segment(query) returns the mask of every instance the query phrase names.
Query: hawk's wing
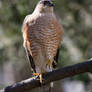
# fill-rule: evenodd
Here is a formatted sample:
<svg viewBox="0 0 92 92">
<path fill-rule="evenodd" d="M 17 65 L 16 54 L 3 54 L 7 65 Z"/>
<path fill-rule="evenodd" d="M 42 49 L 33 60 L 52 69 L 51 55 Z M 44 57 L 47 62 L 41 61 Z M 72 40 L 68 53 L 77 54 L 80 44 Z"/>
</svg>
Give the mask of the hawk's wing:
<svg viewBox="0 0 92 92">
<path fill-rule="evenodd" d="M 27 57 L 30 62 L 32 68 L 34 72 L 36 72 L 35 67 L 34 61 L 32 55 L 30 47 L 31 48 L 30 42 L 28 40 L 27 36 L 29 28 L 28 23 L 30 16 L 29 14 L 27 17 L 26 15 L 26 19 L 25 17 L 22 28 L 23 35 L 24 41 L 24 49 L 25 47 Z"/>
<path fill-rule="evenodd" d="M 52 64 L 54 69 L 55 68 L 56 68 L 58 61 L 60 49 L 59 47 L 56 54 L 56 56 L 54 56 L 54 59 L 56 62 L 57 63 L 53 62 Z"/>
</svg>

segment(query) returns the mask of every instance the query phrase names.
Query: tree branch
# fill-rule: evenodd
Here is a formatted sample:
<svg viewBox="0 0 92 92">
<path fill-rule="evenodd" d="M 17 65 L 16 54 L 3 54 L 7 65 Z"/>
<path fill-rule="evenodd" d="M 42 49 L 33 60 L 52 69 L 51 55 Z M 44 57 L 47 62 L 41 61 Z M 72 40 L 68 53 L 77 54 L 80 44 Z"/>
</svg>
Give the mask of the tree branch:
<svg viewBox="0 0 92 92">
<path fill-rule="evenodd" d="M 82 63 L 77 64 L 70 66 L 58 69 L 48 73 L 43 76 L 44 81 L 43 79 L 43 85 L 44 85 L 53 81 L 59 80 L 62 79 L 69 77 L 73 77 L 72 76 L 87 72 L 91 72 L 92 74 L 92 59 L 91 59 L 87 61 L 85 61 Z M 18 83 L 12 84 L 14 85 L 9 86 L 2 90 L 0 92 L 25 92 L 30 90 L 34 88 L 40 87 L 41 85 L 39 81 L 39 78 L 37 77 L 32 77 L 34 78 L 29 78 L 29 79 L 22 81 Z"/>
</svg>

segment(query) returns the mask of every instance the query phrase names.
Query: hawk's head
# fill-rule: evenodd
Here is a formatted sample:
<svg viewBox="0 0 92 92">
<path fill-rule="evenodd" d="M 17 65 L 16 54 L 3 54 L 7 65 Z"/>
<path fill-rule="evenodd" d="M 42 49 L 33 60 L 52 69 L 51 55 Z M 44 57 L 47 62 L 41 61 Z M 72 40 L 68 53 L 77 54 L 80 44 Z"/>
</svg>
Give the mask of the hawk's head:
<svg viewBox="0 0 92 92">
<path fill-rule="evenodd" d="M 40 0 L 37 5 L 37 9 L 38 8 L 40 12 L 52 12 L 53 10 L 53 8 L 54 4 L 49 0 Z"/>
</svg>

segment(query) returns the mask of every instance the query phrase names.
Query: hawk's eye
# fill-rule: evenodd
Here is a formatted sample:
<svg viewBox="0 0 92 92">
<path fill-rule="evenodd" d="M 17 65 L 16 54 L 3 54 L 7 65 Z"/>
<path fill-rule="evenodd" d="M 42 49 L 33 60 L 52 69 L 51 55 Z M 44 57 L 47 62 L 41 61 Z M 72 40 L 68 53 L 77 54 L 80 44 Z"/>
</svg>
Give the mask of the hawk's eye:
<svg viewBox="0 0 92 92">
<path fill-rule="evenodd" d="M 46 0 L 47 1 L 41 1 L 38 3 L 43 4 L 44 4 L 45 7 L 45 5 L 48 6 L 53 7 L 55 5 L 51 2 Z"/>
<path fill-rule="evenodd" d="M 50 2 L 48 1 L 44 1 L 44 5 L 50 5 Z"/>
<path fill-rule="evenodd" d="M 53 7 L 54 5 L 52 2 L 48 1 L 44 1 L 43 4 L 48 6 Z"/>
</svg>

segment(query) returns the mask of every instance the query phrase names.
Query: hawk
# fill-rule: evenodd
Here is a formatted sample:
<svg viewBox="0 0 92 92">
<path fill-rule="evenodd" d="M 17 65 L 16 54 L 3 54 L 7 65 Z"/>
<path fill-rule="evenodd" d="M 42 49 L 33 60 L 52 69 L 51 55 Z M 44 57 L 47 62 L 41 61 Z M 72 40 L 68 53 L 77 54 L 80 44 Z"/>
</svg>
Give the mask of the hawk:
<svg viewBox="0 0 92 92">
<path fill-rule="evenodd" d="M 52 2 L 49 0 L 40 0 L 37 5 L 33 13 L 26 16 L 26 18 L 24 20 L 23 27 L 22 25 L 22 30 L 24 42 L 24 44 L 23 44 L 27 54 L 27 56 L 30 62 L 32 68 L 34 72 L 34 75 L 39 75 L 40 77 L 40 82 L 42 82 L 42 74 L 47 73 L 45 72 L 49 72 L 53 70 L 56 64 L 56 63 L 58 60 L 59 51 L 61 40 L 62 35 L 63 31 L 61 26 L 56 18 L 56 17 L 53 10 L 53 6 L 54 6 Z"/>
</svg>

